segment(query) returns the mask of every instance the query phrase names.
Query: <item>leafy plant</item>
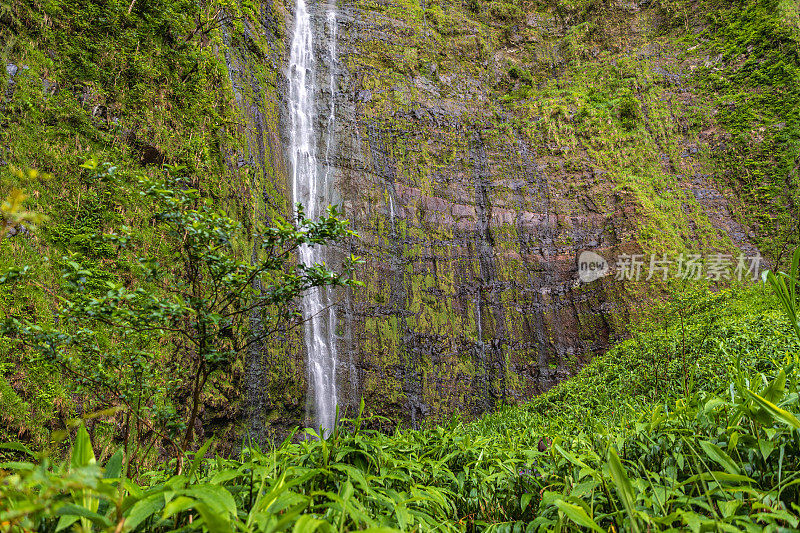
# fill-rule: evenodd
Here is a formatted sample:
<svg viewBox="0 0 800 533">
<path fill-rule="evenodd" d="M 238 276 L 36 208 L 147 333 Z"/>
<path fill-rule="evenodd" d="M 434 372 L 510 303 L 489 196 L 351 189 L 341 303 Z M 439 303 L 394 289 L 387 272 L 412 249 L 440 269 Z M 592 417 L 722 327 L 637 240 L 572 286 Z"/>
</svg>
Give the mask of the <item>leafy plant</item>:
<svg viewBox="0 0 800 533">
<path fill-rule="evenodd" d="M 770 284 L 794 330 L 795 334 L 800 338 L 800 301 L 798 301 L 798 297 L 800 286 L 800 248 L 798 248 L 793 255 L 789 273 L 782 272 L 776 273 L 769 271 L 765 271 L 765 280 Z"/>
<path fill-rule="evenodd" d="M 0 205 L 0 244 L 11 230 L 15 233 L 19 231 L 22 224 L 29 224 L 33 229 L 33 225 L 42 222 L 48 218 L 40 213 L 26 210 L 23 204 L 28 197 L 21 189 L 13 188 L 9 193 L 7 197 Z M 31 180 L 41 177 L 40 174 L 34 170 L 29 170 L 26 177 Z M 13 168 L 13 173 L 24 178 L 24 172 Z M 41 178 L 45 179 L 48 177 L 42 174 Z"/>
<path fill-rule="evenodd" d="M 257 246 L 249 260 L 236 259 L 232 245 L 243 229 L 178 178 L 179 168 L 172 167 L 166 180 L 141 179 L 141 194 L 156 206 L 153 224 L 160 230 L 180 270 L 166 267 L 151 257 L 139 257 L 130 268 L 136 282 L 100 279 L 86 257 L 76 252 L 54 263 L 60 274 L 62 292 L 57 293 L 33 280 L 58 301 L 52 324 L 8 312 L 0 325 L 0 333 L 65 371 L 79 391 L 91 393 L 100 404 L 98 408 L 123 407 L 127 458 L 137 455 L 127 448 L 128 434 L 135 433 L 132 443 L 139 443 L 144 433 L 170 444 L 179 459 L 192 443 L 203 391 L 211 373 L 229 370 L 250 346 L 300 322 L 295 300 L 304 291 L 323 286 L 356 286 L 350 274 L 359 260 L 350 256 L 336 273 L 322 264 L 296 264 L 294 254 L 300 246 L 319 246 L 355 235 L 332 206 L 320 220 L 308 220 L 299 206 L 297 223 L 274 219 L 274 226 L 261 228 L 252 238 Z M 172 345 L 180 358 L 180 370 L 166 378 L 154 372 L 154 345 Z M 119 250 L 129 246 L 129 236 L 123 227 L 123 232 L 94 235 L 94 240 Z M 28 267 L 13 267 L 0 278 L 0 283 L 19 285 L 30 280 Z M 113 167 L 92 162 L 88 165 L 104 180 L 114 179 Z M 181 390 L 189 390 L 186 409 L 175 409 L 171 404 Z"/>
<path fill-rule="evenodd" d="M 378 424 L 365 415 L 344 421 L 326 438 L 306 429 L 267 451 L 245 442 L 239 457 L 213 456 L 210 440 L 193 456 L 187 469 L 175 475 L 173 461 L 132 481 L 116 469 L 122 454 L 115 454 L 103 470 L 91 462 L 87 433 L 78 428 L 70 463 L 54 466 L 46 459 L 0 463 L 0 501 L 9 502 L 0 513 L 0 528 L 55 529 L 60 520 L 100 531 L 398 531 L 602 531 L 709 530 L 778 531 L 800 527 L 800 422 L 798 418 L 800 343 L 770 309 L 774 305 L 753 289 L 743 295 L 708 295 L 715 304 L 680 305 L 695 312 L 684 317 L 684 329 L 653 330 L 621 345 L 528 407 L 506 409 L 472 425 L 454 419 L 447 425 L 386 435 L 366 428 Z M 645 377 L 651 349 L 676 362 L 674 370 L 663 375 L 659 396 L 630 384 Z M 685 393 L 680 355 L 684 341 L 689 363 L 708 368 L 697 372 L 697 384 Z M 29 455 L 20 444 L 3 445 L 6 454 Z M 714 380 L 704 378 L 720 367 L 726 370 Z M 707 360 L 697 355 L 709 351 Z"/>
</svg>

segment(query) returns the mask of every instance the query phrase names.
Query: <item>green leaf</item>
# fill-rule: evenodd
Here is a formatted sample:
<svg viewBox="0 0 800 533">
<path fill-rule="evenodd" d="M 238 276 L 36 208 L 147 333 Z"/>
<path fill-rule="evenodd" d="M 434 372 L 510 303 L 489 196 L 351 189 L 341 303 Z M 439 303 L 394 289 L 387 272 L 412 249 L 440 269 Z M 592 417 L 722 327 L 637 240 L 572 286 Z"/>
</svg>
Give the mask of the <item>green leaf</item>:
<svg viewBox="0 0 800 533">
<path fill-rule="evenodd" d="M 326 524 L 323 520 L 319 520 L 315 518 L 311 515 L 301 515 L 295 523 L 293 529 L 293 533 L 311 533 L 315 531 L 320 527 Z"/>
<path fill-rule="evenodd" d="M 406 507 L 405 504 L 400 504 L 395 506 L 395 513 L 397 520 L 398 524 L 403 531 L 406 531 L 408 522 L 411 520 L 411 516 Z"/>
<path fill-rule="evenodd" d="M 62 515 L 59 520 L 56 527 L 56 532 L 61 531 L 73 525 L 77 521 L 78 521 L 80 517 L 76 515 Z"/>
<path fill-rule="evenodd" d="M 734 431 L 730 436 L 728 444 L 727 448 L 731 449 L 735 449 L 739 440 L 740 436 L 740 432 Z"/>
<path fill-rule="evenodd" d="M 19 470 L 21 471 L 32 470 L 37 467 L 34 463 L 26 462 L 11 461 L 7 462 L 0 463 L 0 468 L 7 470 Z"/>
<path fill-rule="evenodd" d="M 749 477 L 742 475 L 738 475 L 720 471 L 712 471 L 708 472 L 704 472 L 690 477 L 678 485 L 682 486 L 690 485 L 698 481 L 708 481 L 723 482 L 732 484 L 743 483 L 755 483 L 755 480 Z"/>
<path fill-rule="evenodd" d="M 603 533 L 604 530 L 597 525 L 593 519 L 588 516 L 584 509 L 578 506 L 570 504 L 559 499 L 555 501 L 555 505 L 571 520 L 582 527 Z"/>
<path fill-rule="evenodd" d="M 800 429 L 800 421 L 792 414 L 778 407 L 772 403 L 747 389 L 744 389 L 745 394 L 749 395 L 752 399 L 768 412 L 775 418 L 797 429 Z"/>
<path fill-rule="evenodd" d="M 195 454 L 193 459 L 188 473 L 187 478 L 191 480 L 192 477 L 197 471 L 208 449 L 213 442 L 213 438 L 209 438 L 201 447 Z"/>
<path fill-rule="evenodd" d="M 83 421 L 81 420 L 73 446 L 71 460 L 71 465 L 70 470 L 77 470 L 86 467 L 95 463 L 95 457 L 90 438 Z M 76 489 L 71 491 L 73 500 L 79 507 L 87 510 L 87 512 L 96 513 L 99 507 L 99 499 L 91 496 L 91 492 L 87 489 Z M 89 523 L 90 517 L 82 515 L 76 515 L 80 516 L 83 529 L 89 529 Z"/>
<path fill-rule="evenodd" d="M 219 514 L 225 514 L 232 516 L 236 516 L 236 505 L 233 497 L 228 490 L 221 486 L 208 484 L 204 485 L 199 485 L 180 491 L 184 495 L 196 498 L 198 501 L 208 506 L 210 509 Z"/>
<path fill-rule="evenodd" d="M 225 516 L 214 511 L 207 504 L 200 502 L 196 504 L 195 508 L 200 514 L 206 527 L 210 533 L 231 533 L 232 531 L 231 525 L 229 519 Z"/>
<path fill-rule="evenodd" d="M 797 302 L 796 289 L 798 281 L 795 265 L 800 255 L 800 247 L 795 252 L 791 271 L 791 274 L 781 273 L 776 276 L 772 271 L 766 271 L 764 277 L 772 287 L 782 306 L 786 315 L 793 327 L 796 335 L 800 338 L 800 322 L 797 317 L 800 312 Z M 787 288 L 786 280 L 790 281 Z"/>
<path fill-rule="evenodd" d="M 62 517 L 57 528 L 61 527 L 62 529 L 73 523 L 79 518 L 85 518 L 98 525 L 105 527 L 109 527 L 111 524 L 107 518 L 87 508 L 72 504 L 68 504 L 60 507 L 54 514 Z M 63 518 L 67 518 L 66 522 L 70 523 L 62 527 L 61 526 Z M 75 520 L 72 520 L 73 516 Z"/>
<path fill-rule="evenodd" d="M 197 502 L 196 499 L 185 496 L 178 496 L 170 501 L 164 508 L 162 515 L 162 518 L 168 518 L 178 513 L 194 507 Z"/>
<path fill-rule="evenodd" d="M 698 442 L 699 444 L 710 458 L 721 465 L 728 473 L 733 474 L 740 475 L 741 471 L 739 467 L 728 454 L 723 451 L 720 447 L 708 441 L 702 440 Z"/>
<path fill-rule="evenodd" d="M 762 394 L 763 398 L 770 402 L 774 403 L 780 400 L 784 396 L 785 386 L 787 378 L 783 369 L 781 369 L 777 377 L 771 381 Z"/>
<path fill-rule="evenodd" d="M 520 505 L 521 511 L 525 511 L 530 503 L 531 499 L 532 499 L 533 495 L 532 493 L 526 493 L 521 496 L 520 503 Z"/>
<path fill-rule="evenodd" d="M 120 449 L 108 460 L 105 467 L 104 478 L 106 479 L 115 478 L 119 478 L 121 474 L 123 459 L 123 451 L 124 450 Z"/>
<path fill-rule="evenodd" d="M 281 531 L 288 527 L 296 518 L 300 516 L 307 506 L 307 503 L 301 503 L 296 506 L 286 510 L 280 514 L 281 519 L 271 528 L 271 531 Z"/>
<path fill-rule="evenodd" d="M 95 462 L 95 457 L 90 438 L 83 422 L 81 420 L 77 433 L 76 439 L 72 449 L 71 464 L 72 468 L 78 468 L 87 466 Z"/>
<path fill-rule="evenodd" d="M 730 500 L 718 502 L 718 505 L 723 517 L 727 518 L 733 515 L 742 504 L 742 502 L 735 499 Z"/>
<path fill-rule="evenodd" d="M 765 522 L 774 524 L 776 520 L 782 520 L 788 523 L 792 528 L 796 529 L 800 521 L 797 517 L 784 510 L 778 510 L 770 509 L 769 512 L 754 513 L 753 518 L 764 520 Z"/>
<path fill-rule="evenodd" d="M 579 467 L 587 469 L 592 470 L 587 464 L 576 457 L 571 453 L 566 451 L 557 444 L 554 444 L 553 447 L 556 451 L 569 461 L 575 465 Z"/>
<path fill-rule="evenodd" d="M 699 533 L 701 529 L 701 520 L 699 516 L 695 513 L 690 511 L 679 511 L 687 526 L 691 529 L 693 533 Z"/>
<path fill-rule="evenodd" d="M 27 447 L 24 444 L 15 442 L 11 442 L 7 443 L 0 443 L 0 450 L 5 449 L 16 451 L 23 453 L 31 457 L 35 457 L 35 454 Z"/>
<path fill-rule="evenodd" d="M 125 516 L 125 526 L 127 530 L 134 530 L 138 525 L 163 508 L 165 503 L 164 496 L 162 492 L 150 495 L 139 501 L 131 507 L 130 511 Z"/>
<path fill-rule="evenodd" d="M 721 399 L 717 397 L 714 397 L 707 402 L 704 407 L 704 412 L 709 413 L 716 410 L 721 406 L 725 405 L 726 402 Z"/>
<path fill-rule="evenodd" d="M 775 448 L 775 444 L 773 441 L 764 439 L 758 439 L 758 444 L 763 458 L 766 460 Z"/>
<path fill-rule="evenodd" d="M 634 493 L 633 488 L 614 448 L 610 446 L 608 461 L 611 474 L 614 484 L 630 518 L 630 525 L 632 530 L 638 533 L 639 527 L 635 516 L 634 497 Z"/>
</svg>

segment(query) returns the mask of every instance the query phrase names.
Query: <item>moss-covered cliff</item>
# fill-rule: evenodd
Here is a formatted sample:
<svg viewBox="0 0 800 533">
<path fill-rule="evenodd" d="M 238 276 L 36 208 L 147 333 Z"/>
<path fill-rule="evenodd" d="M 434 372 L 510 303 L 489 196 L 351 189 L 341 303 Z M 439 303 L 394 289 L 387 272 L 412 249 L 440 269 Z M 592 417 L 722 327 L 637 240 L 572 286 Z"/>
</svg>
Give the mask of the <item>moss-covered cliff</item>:
<svg viewBox="0 0 800 533">
<path fill-rule="evenodd" d="M 680 252 L 763 253 L 777 263 L 798 239 L 798 152 L 800 148 L 800 72 L 797 3 L 782 0 L 700 1 L 533 0 L 525 2 L 422 2 L 414 0 L 337 1 L 339 54 L 336 64 L 322 60 L 330 32 L 322 6 L 313 4 L 320 77 L 335 67 L 338 87 L 318 93 L 319 110 L 336 102 L 335 183 L 343 207 L 362 237 L 348 249 L 364 257 L 363 290 L 341 295 L 338 314 L 341 405 L 350 409 L 363 395 L 369 410 L 412 423 L 460 410 L 475 413 L 532 396 L 574 373 L 584 362 L 622 336 L 639 303 L 661 293 L 664 286 L 602 279 L 587 285 L 576 283 L 576 254 L 589 248 L 603 254 Z M 247 225 L 288 211 L 291 201 L 286 183 L 286 51 L 292 20 L 293 2 L 212 2 L 141 0 L 116 2 L 0 1 L 0 57 L 8 75 L 0 75 L 0 173 L 4 185 L 22 185 L 51 219 L 38 236 L 8 239 L 0 245 L 0 267 L 78 248 L 95 261 L 98 280 L 124 271 L 124 258 L 91 247 L 93 233 L 123 225 L 147 227 L 148 209 L 121 184 L 93 183 L 77 168 L 89 154 L 129 171 L 155 173 L 163 161 L 185 166 L 202 192 Z M 203 422 L 209 430 L 242 433 L 241 421 L 263 438 L 304 420 L 306 384 L 302 341 L 290 336 L 253 351 L 233 374 L 217 381 L 207 395 Z M 3 428 L 37 439 L 83 407 L 54 368 L 24 365 L 24 357 L 6 340 L 0 341 L 0 401 Z M 4 308 L 48 319 L 50 302 L 43 291 L 0 295 Z M 13 178 L 9 165 L 52 173 L 50 180 Z M 160 250 L 145 228 L 135 235 L 134 253 Z M 58 286 L 44 266 L 38 274 L 44 287 Z M 253 243 L 239 242 L 236 253 L 246 257 Z M 162 365 L 169 370 L 171 353 L 164 348 Z"/>
<path fill-rule="evenodd" d="M 587 285 L 576 283 L 577 254 L 594 249 L 611 260 L 622 253 L 761 253 L 778 262 L 798 239 L 798 12 L 795 3 L 774 1 L 712 2 L 531 1 L 517 3 L 369 1 L 342 4 L 344 44 L 337 102 L 343 124 L 338 140 L 340 195 L 363 238 L 355 247 L 368 260 L 363 275 L 367 287 L 340 310 L 348 329 L 353 397 L 366 396 L 368 405 L 399 418 L 441 417 L 454 410 L 484 411 L 500 401 L 521 401 L 574 373 L 583 362 L 623 334 L 638 305 L 664 289 L 654 283 L 625 283 L 606 278 Z"/>
<path fill-rule="evenodd" d="M 179 274 L 180 264 L 151 226 L 152 207 L 136 194 L 135 175 L 160 173 L 163 162 L 181 166 L 200 192 L 251 230 L 255 222 L 287 209 L 286 191 L 274 166 L 277 141 L 276 87 L 283 41 L 274 34 L 281 29 L 269 5 L 135 0 L 131 2 L 0 2 L 0 61 L 4 67 L 0 80 L 0 170 L 4 196 L 12 186 L 22 187 L 31 197 L 30 208 L 50 216 L 35 234 L 23 233 L 0 244 L 0 266 L 5 267 L 27 264 L 35 265 L 34 283 L 13 292 L 7 285 L 0 296 L 4 316 L 24 314 L 49 323 L 61 286 L 53 268 L 70 252 L 79 254 L 91 270 L 90 289 L 102 287 L 105 280 L 133 284 L 133 258 L 152 255 Z M 82 386 L 52 363 L 34 360 L 11 338 L 0 340 L 0 404 L 3 432 L 40 443 L 74 416 L 88 413 L 99 406 L 80 392 Z M 214 380 L 204 399 L 204 426 L 236 440 L 245 411 L 241 399 L 245 361 L 235 364 L 233 373 Z M 165 390 L 185 369 L 177 345 L 149 347 L 156 355 L 154 373 L 161 376 Z M 97 245 L 96 235 L 125 226 L 133 228 L 130 250 L 124 251 Z M 98 181 L 95 173 L 80 167 L 90 157 L 117 165 L 119 179 Z M 252 242 L 233 242 L 234 254 L 249 258 Z M 91 428 L 111 434 L 119 419 Z M 15 168 L 39 170 L 33 174 L 13 172 Z"/>
</svg>

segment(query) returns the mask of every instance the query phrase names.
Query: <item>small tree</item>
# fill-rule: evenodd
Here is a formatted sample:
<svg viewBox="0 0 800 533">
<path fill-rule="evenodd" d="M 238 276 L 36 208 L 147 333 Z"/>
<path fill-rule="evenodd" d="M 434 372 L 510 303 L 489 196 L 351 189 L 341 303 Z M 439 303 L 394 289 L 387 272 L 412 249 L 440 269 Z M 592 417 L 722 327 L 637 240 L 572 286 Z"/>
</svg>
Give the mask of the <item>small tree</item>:
<svg viewBox="0 0 800 533">
<path fill-rule="evenodd" d="M 136 287 L 106 281 L 102 291 L 87 286 L 94 274 L 76 254 L 56 262 L 64 285 L 53 325 L 39 324 L 27 317 L 5 316 L 0 327 L 0 333 L 12 338 L 64 369 L 80 388 L 126 409 L 125 444 L 132 429 L 138 437 L 143 428 L 168 440 L 178 457 L 191 445 L 203 389 L 212 373 L 229 368 L 249 347 L 300 321 L 295 300 L 304 292 L 322 286 L 356 286 L 351 274 L 359 259 L 350 256 L 336 273 L 323 264 L 298 265 L 294 253 L 302 246 L 318 246 L 356 236 L 333 206 L 318 220 L 307 220 L 300 205 L 296 222 L 276 218 L 272 227 L 264 227 L 251 236 L 256 248 L 249 262 L 233 257 L 233 240 L 247 241 L 240 225 L 179 179 L 180 168 L 170 167 L 164 179 L 140 178 L 140 195 L 153 200 L 157 208 L 152 220 L 163 232 L 174 262 L 165 266 L 153 257 L 137 258 L 134 264 Z M 178 385 L 153 374 L 154 343 L 182 346 L 181 363 L 186 372 Z M 176 387 L 189 389 L 189 402 L 183 416 L 178 416 L 169 401 L 156 406 L 149 398 L 174 394 Z M 120 248 L 129 247 L 130 235 L 125 233 L 98 235 L 96 239 Z M 90 162 L 86 166 L 102 180 L 114 180 L 115 168 Z M 0 283 L 19 282 L 27 276 L 25 267 L 6 272 L 0 279 Z M 254 318 L 261 323 L 256 333 L 251 326 Z M 176 264 L 181 266 L 179 275 L 174 274 Z"/>
</svg>

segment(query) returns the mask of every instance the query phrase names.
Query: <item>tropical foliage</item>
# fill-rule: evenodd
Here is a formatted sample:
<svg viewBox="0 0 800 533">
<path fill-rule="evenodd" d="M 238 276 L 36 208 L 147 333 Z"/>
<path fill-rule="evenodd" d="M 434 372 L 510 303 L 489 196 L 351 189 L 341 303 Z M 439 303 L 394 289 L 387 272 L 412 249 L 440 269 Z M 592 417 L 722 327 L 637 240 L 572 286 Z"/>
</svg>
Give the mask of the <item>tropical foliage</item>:
<svg viewBox="0 0 800 533">
<path fill-rule="evenodd" d="M 44 454 L 35 454 L 16 443 L 2 447 L 10 460 L 0 466 L 7 471 L 0 484 L 0 498 L 7 504 L 0 517 L 5 529 L 56 530 L 74 524 L 86 530 L 327 531 L 365 530 L 444 531 L 684 530 L 781 531 L 800 526 L 800 435 L 798 373 L 800 338 L 796 334 L 798 269 L 794 265 L 789 273 L 767 275 L 783 310 L 776 313 L 773 299 L 758 288 L 737 294 L 705 296 L 715 305 L 700 305 L 702 312 L 685 318 L 684 328 L 652 332 L 622 344 L 594 362 L 574 380 L 564 383 L 526 407 L 508 409 L 470 425 L 454 420 L 445 426 L 385 435 L 369 429 L 365 418 L 346 420 L 326 439 L 308 430 L 267 451 L 245 442 L 240 455 L 232 459 L 211 453 L 212 440 L 188 458 L 186 469 L 174 474 L 175 462 L 132 479 L 123 476 L 125 456 L 117 452 L 102 469 L 94 460 L 88 434 L 79 423 L 69 463 L 55 464 Z M 634 371 L 641 376 L 662 367 L 659 396 L 630 386 Z M 693 379 L 687 383 L 678 369 L 693 367 Z M 688 341 L 695 349 L 675 352 Z M 740 333 L 731 335 L 735 322 Z"/>
<path fill-rule="evenodd" d="M 117 261 L 98 263 L 91 252 L 79 246 L 57 260 L 46 260 L 59 275 L 59 292 L 32 276 L 35 267 L 28 265 L 10 267 L 0 274 L 0 286 L 12 292 L 43 292 L 53 299 L 52 321 L 45 321 L 14 309 L 5 308 L 0 318 L 0 334 L 23 355 L 24 363 L 55 370 L 73 385 L 71 389 L 86 396 L 84 411 L 116 415 L 127 456 L 136 469 L 162 446 L 171 449 L 173 456 L 182 461 L 182 451 L 193 447 L 202 394 L 211 375 L 227 372 L 242 360 L 250 347 L 300 323 L 296 302 L 298 295 L 320 286 L 356 286 L 351 274 L 357 259 L 349 256 L 336 272 L 321 264 L 298 264 L 293 257 L 300 246 L 322 246 L 354 235 L 332 206 L 320 220 L 308 220 L 299 206 L 295 223 L 279 219 L 249 236 L 255 244 L 248 260 L 237 260 L 232 247 L 244 229 L 179 178 L 181 169 L 173 166 L 163 179 L 140 178 L 138 193 L 151 201 L 154 211 L 151 223 L 175 263 L 166 266 L 153 256 L 123 255 L 131 237 L 129 229 L 93 235 L 91 248 L 102 248 Z M 84 164 L 97 182 L 118 180 L 116 167 L 91 160 Z M 170 347 L 172 370 L 165 375 L 164 367 L 154 363 L 165 346 Z M 32 219 L 15 202 L 8 211 Z"/>
</svg>

